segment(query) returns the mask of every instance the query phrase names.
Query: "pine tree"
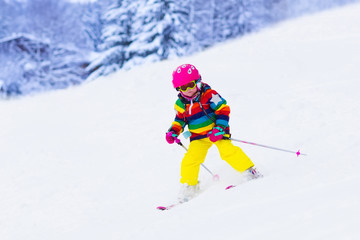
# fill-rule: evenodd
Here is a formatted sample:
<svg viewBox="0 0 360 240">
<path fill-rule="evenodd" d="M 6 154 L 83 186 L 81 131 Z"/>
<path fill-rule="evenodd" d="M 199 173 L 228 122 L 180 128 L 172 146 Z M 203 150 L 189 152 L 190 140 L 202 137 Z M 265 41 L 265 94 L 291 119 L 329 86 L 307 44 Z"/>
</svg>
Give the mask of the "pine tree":
<svg viewBox="0 0 360 240">
<path fill-rule="evenodd" d="M 93 73 L 90 78 L 95 78 L 101 75 L 105 75 L 122 68 L 124 63 L 130 58 L 128 47 L 130 45 L 133 26 L 132 25 L 133 17 L 139 6 L 139 1 L 134 2 L 130 0 L 118 0 L 107 9 L 101 18 L 103 25 L 100 38 L 101 44 L 97 45 L 100 52 L 99 57 L 94 60 L 86 69 L 91 73 Z"/>
<path fill-rule="evenodd" d="M 198 44 L 200 50 L 204 48 L 208 47 L 214 44 L 215 38 L 213 33 L 214 29 L 213 18 L 214 14 L 215 0 L 192 0 L 193 11 L 191 21 L 192 26 L 192 30 L 195 40 Z"/>
<path fill-rule="evenodd" d="M 137 29 L 132 36 L 132 42 L 129 49 L 133 58 L 133 63 L 137 64 L 144 61 L 154 61 L 166 59 L 170 57 L 186 55 L 191 37 L 191 28 L 189 25 L 189 19 L 190 11 L 188 7 L 188 1 L 164 0 L 148 0 L 141 2 L 144 4 L 141 7 L 142 11 L 138 11 L 134 20 L 134 29 Z M 147 58 L 145 60 L 140 58 Z"/>
<path fill-rule="evenodd" d="M 102 35 L 102 30 L 104 26 L 105 23 L 102 18 L 103 8 L 105 7 L 103 2 L 99 2 L 97 1 L 93 3 L 87 3 L 84 12 L 81 19 L 84 24 L 84 30 L 91 42 L 92 48 L 93 50 L 98 51 L 100 50 L 99 47 L 103 42 Z"/>
<path fill-rule="evenodd" d="M 238 20 L 241 13 L 240 12 L 241 9 L 239 0 L 227 0 L 229 1 L 214 0 L 214 4 L 213 29 L 214 42 L 221 42 L 229 38 L 236 37 L 239 33 L 239 22 Z"/>
</svg>

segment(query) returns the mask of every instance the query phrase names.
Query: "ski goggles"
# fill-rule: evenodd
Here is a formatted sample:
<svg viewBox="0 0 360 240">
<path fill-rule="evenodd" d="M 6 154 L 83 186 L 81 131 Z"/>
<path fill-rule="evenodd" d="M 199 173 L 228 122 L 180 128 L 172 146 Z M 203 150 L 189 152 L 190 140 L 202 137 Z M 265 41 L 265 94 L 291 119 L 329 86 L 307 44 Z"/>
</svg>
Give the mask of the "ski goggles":
<svg viewBox="0 0 360 240">
<path fill-rule="evenodd" d="M 177 88 L 176 88 L 178 91 L 185 92 L 189 89 L 194 89 L 196 87 L 197 83 L 200 79 L 196 80 L 194 80 L 188 83 Z"/>
</svg>

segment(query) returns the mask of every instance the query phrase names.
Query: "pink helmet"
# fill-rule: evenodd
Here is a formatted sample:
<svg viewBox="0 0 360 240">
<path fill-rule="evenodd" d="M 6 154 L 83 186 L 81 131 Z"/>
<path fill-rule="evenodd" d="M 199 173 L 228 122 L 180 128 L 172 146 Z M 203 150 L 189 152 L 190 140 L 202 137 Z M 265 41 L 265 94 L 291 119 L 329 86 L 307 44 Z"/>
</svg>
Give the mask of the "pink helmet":
<svg viewBox="0 0 360 240">
<path fill-rule="evenodd" d="M 174 88 L 177 88 L 190 82 L 195 80 L 199 80 L 200 79 L 200 75 L 197 69 L 193 65 L 189 64 L 183 64 L 176 68 L 172 75 L 173 77 L 172 83 L 173 83 Z"/>
</svg>

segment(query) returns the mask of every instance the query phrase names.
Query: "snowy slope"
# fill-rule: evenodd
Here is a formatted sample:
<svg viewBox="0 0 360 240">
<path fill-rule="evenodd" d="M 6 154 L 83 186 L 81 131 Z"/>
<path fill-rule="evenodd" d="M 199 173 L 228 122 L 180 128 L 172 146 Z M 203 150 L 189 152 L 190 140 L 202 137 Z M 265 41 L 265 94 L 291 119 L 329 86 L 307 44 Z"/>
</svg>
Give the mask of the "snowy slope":
<svg viewBox="0 0 360 240">
<path fill-rule="evenodd" d="M 151 239 L 360 239 L 360 231 L 358 227 L 360 210 L 359 174 L 360 162 L 360 96 L 359 92 L 360 62 L 360 4 L 282 23 L 271 29 L 220 45 L 205 52 L 187 58 L 153 64 L 118 73 L 76 88 L 10 101 L 0 101 L 0 162 L 0 240 L 12 240 Z M 200 178 L 206 191 L 192 201 L 167 212 L 156 211 L 156 206 L 171 202 L 177 196 L 180 164 L 184 151 L 179 146 L 166 144 L 164 134 L 174 117 L 173 106 L 177 94 L 170 85 L 171 72 L 178 64 L 192 62 L 201 72 L 203 79 L 227 99 L 232 109 L 231 124 L 233 137 L 294 150 L 300 149 L 309 156 L 303 157 L 238 143 L 266 177 L 227 191 L 223 190 L 226 185 L 241 182 L 241 177 L 221 160 L 215 148 L 210 149 L 205 165 L 220 175 L 222 181 L 212 184 L 210 175 L 202 169 Z"/>
</svg>

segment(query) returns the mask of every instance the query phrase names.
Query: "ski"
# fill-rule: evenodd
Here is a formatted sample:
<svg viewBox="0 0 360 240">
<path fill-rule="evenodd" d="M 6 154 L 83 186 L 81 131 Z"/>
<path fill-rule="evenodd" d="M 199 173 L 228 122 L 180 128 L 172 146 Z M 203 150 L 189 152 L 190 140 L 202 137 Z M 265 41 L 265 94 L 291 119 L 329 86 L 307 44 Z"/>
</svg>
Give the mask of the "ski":
<svg viewBox="0 0 360 240">
<path fill-rule="evenodd" d="M 254 168 L 250 168 L 247 173 L 247 175 L 245 175 L 247 179 L 243 182 L 238 184 L 230 185 L 225 188 L 225 190 L 228 190 L 236 187 L 246 182 L 261 178 L 264 176 Z M 155 209 L 162 211 L 169 210 L 177 206 L 187 202 L 192 199 L 186 199 L 182 201 L 181 201 L 165 206 L 159 206 Z"/>
<path fill-rule="evenodd" d="M 169 210 L 175 207 L 184 203 L 186 202 L 183 201 L 178 201 L 178 202 L 165 206 L 159 206 L 155 209 L 162 211 Z"/>
<path fill-rule="evenodd" d="M 242 184 L 244 183 L 239 183 L 241 184 L 231 185 L 228 186 L 224 189 L 227 190 L 237 187 Z M 252 179 L 245 182 L 251 181 L 256 179 Z"/>
<path fill-rule="evenodd" d="M 244 182 L 243 183 L 258 179 L 261 178 L 265 177 L 260 173 L 255 170 L 253 170 L 250 172 L 251 174 L 248 179 Z M 242 183 L 238 183 L 240 184 L 230 185 L 225 188 L 225 190 L 228 190 L 236 187 L 242 184 Z"/>
<path fill-rule="evenodd" d="M 197 196 L 199 193 L 198 194 L 191 198 L 184 198 L 180 200 L 179 200 L 175 203 L 165 206 L 159 206 L 155 209 L 163 211 L 172 209 L 173 208 L 184 203 L 187 203 L 188 202 Z"/>
<path fill-rule="evenodd" d="M 172 204 L 167 206 L 159 206 L 155 209 L 159 210 L 164 211 L 166 210 L 169 210 L 180 204 L 181 203 L 174 203 L 176 204 Z"/>
<path fill-rule="evenodd" d="M 225 190 L 226 190 L 236 187 L 238 185 L 230 185 L 226 187 Z"/>
</svg>

